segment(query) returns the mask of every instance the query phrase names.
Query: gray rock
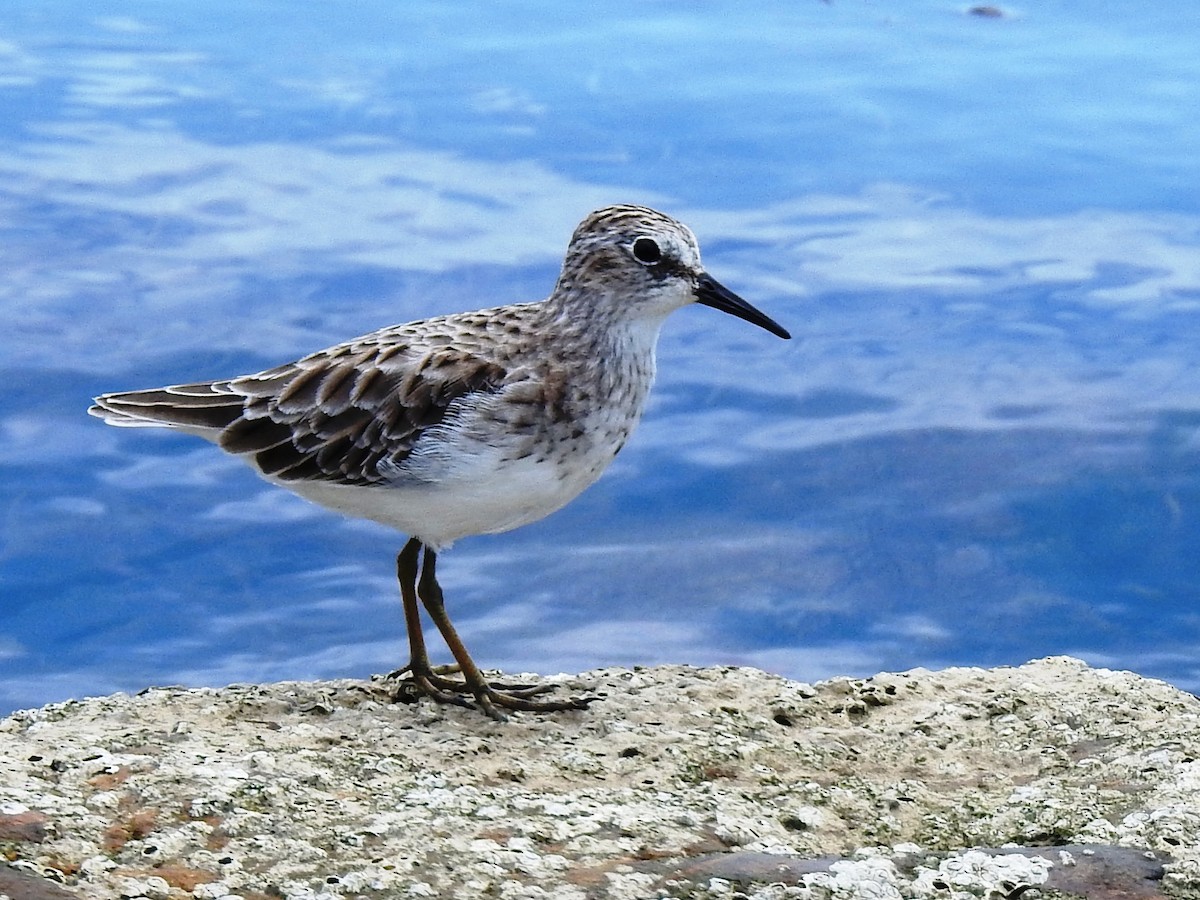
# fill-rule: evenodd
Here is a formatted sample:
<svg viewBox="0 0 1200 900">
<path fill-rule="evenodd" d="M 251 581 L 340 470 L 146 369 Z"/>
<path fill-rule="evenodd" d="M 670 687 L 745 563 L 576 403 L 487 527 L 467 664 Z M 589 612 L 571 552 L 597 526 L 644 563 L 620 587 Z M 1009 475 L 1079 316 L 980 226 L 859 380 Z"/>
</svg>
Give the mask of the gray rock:
<svg viewBox="0 0 1200 900">
<path fill-rule="evenodd" d="M 173 688 L 56 704 L 0 721 L 0 841 L 17 872 L 87 898 L 336 900 L 340 898 L 409 897 L 574 900 L 671 897 L 726 898 L 988 897 L 993 896 L 1200 897 L 1200 700 L 1163 683 L 1053 657 L 1016 668 L 925 670 L 803 685 L 747 668 L 608 669 L 552 678 L 562 692 L 603 694 L 587 711 L 540 716 L 519 714 L 503 725 L 465 709 L 387 703 L 373 682 L 289 683 L 192 690 Z"/>
</svg>

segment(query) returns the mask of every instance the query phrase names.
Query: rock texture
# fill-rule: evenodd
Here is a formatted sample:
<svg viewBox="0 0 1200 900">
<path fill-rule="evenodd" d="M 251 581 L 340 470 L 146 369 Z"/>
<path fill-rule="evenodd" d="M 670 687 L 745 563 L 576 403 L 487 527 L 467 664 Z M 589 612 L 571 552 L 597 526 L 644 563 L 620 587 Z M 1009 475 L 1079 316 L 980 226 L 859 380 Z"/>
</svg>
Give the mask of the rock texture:
<svg viewBox="0 0 1200 900">
<path fill-rule="evenodd" d="M 566 691 L 604 695 L 585 712 L 517 716 L 502 725 L 466 709 L 387 703 L 370 682 L 290 683 L 190 690 L 174 688 L 57 704 L 0 721 L 0 842 L 10 866 L 0 870 L 0 891 L 11 897 L 147 898 L 151 900 L 400 897 L 602 900 L 628 898 L 1025 897 L 1200 897 L 1200 700 L 1162 683 L 1054 657 L 1015 668 L 922 670 L 806 685 L 743 668 L 604 670 L 553 678 Z"/>
</svg>

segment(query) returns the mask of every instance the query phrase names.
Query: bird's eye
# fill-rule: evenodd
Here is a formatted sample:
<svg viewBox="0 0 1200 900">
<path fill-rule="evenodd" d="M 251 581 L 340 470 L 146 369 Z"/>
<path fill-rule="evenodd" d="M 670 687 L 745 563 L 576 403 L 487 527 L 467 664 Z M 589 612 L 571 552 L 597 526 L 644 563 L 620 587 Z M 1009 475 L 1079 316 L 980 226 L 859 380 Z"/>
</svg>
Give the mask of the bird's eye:
<svg viewBox="0 0 1200 900">
<path fill-rule="evenodd" d="M 635 259 L 639 262 L 646 265 L 652 265 L 659 262 L 662 257 L 661 249 L 655 240 L 647 237 L 639 237 L 632 243 L 632 252 Z"/>
</svg>

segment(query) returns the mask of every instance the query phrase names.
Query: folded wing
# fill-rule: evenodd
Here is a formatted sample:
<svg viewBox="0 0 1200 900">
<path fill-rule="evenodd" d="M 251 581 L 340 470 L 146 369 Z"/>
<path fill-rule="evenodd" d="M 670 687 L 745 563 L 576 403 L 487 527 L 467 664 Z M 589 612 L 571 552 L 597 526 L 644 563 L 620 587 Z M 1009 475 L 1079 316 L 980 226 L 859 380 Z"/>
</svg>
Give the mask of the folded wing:
<svg viewBox="0 0 1200 900">
<path fill-rule="evenodd" d="M 496 363 L 446 346 L 414 353 L 410 347 L 372 342 L 342 347 L 260 373 L 233 379 L 101 395 L 88 412 L 116 426 L 167 426 L 204 437 L 231 453 L 243 456 L 268 477 L 282 481 L 315 480 L 351 485 L 377 484 L 391 478 L 426 430 L 442 422 L 454 401 L 478 392 L 497 392 L 506 379 L 506 371 Z"/>
</svg>

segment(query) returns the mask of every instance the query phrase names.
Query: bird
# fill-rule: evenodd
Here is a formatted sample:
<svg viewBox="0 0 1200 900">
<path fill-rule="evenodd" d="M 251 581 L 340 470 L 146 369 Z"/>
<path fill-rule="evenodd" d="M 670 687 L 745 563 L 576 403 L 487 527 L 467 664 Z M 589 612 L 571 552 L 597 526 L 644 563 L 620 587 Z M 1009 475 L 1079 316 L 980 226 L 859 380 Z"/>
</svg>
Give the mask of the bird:
<svg viewBox="0 0 1200 900">
<path fill-rule="evenodd" d="M 515 711 L 544 712 L 585 709 L 596 697 L 550 699 L 547 685 L 490 683 L 471 657 L 447 613 L 436 570 L 438 555 L 465 536 L 504 532 L 541 519 L 559 509 L 596 481 L 621 450 L 643 413 L 655 374 L 657 337 L 669 313 L 695 303 L 738 317 L 786 340 L 790 332 L 706 273 L 695 236 L 686 225 L 652 208 L 617 204 L 591 212 L 572 233 L 556 285 L 544 300 L 443 315 L 386 327 L 264 371 L 229 378 L 99 395 L 87 412 L 113 426 L 159 426 L 200 437 L 248 463 L 265 480 L 336 512 L 381 523 L 409 537 L 395 560 L 409 647 L 409 663 L 394 672 L 409 698 L 473 708 L 501 721 Z M 434 668 L 422 630 L 421 608 L 437 628 L 456 663 Z"/>
</svg>

